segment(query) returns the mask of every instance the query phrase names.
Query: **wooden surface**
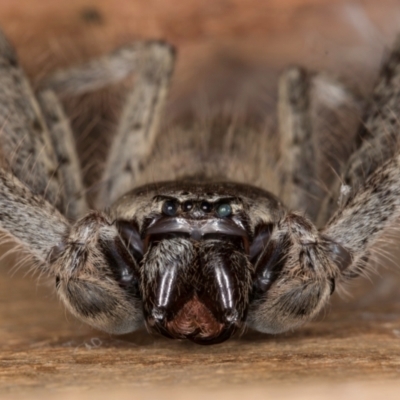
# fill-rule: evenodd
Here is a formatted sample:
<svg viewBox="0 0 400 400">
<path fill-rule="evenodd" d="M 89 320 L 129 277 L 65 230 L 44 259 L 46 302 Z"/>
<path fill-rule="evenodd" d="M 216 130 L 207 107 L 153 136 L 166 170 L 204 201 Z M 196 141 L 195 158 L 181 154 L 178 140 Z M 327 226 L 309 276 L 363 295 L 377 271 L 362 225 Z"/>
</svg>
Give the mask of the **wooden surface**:
<svg viewBox="0 0 400 400">
<path fill-rule="evenodd" d="M 32 277 L 23 277 L 21 273 L 13 276 L 3 270 L 0 276 L 0 394 L 39 395 L 44 391 L 66 395 L 77 392 L 85 394 L 116 392 L 131 393 L 136 390 L 144 396 L 148 388 L 154 395 L 158 387 L 163 394 L 174 388 L 186 389 L 187 393 L 219 390 L 233 388 L 252 388 L 281 390 L 302 387 L 306 390 L 316 387 L 343 390 L 343 384 L 351 385 L 382 384 L 400 391 L 400 385 L 396 384 L 400 376 L 400 302 L 396 299 L 362 304 L 364 296 L 351 302 L 340 302 L 325 316 L 294 333 L 272 336 L 249 333 L 220 345 L 203 347 L 186 342 L 169 340 L 142 332 L 120 337 L 113 337 L 93 331 L 67 316 L 47 285 L 38 285 Z"/>
<path fill-rule="evenodd" d="M 180 399 L 220 398 L 239 399 L 277 398 L 338 399 L 400 398 L 400 274 L 374 278 L 375 285 L 366 281 L 359 284 L 353 299 L 336 300 L 331 310 L 314 322 L 295 332 L 277 336 L 260 335 L 251 333 L 217 346 L 205 347 L 151 336 L 144 332 L 121 337 L 112 337 L 93 331 L 67 315 L 54 296 L 52 285 L 38 284 L 36 278 L 24 275 L 23 270 L 13 276 L 10 261 L 2 260 L 0 272 L 0 395 L 5 398 L 65 398 L 120 398 L 157 398 Z M 179 60 L 171 100 L 181 110 L 195 92 L 202 90 L 216 98 L 223 82 L 238 82 L 256 76 L 267 77 L 263 95 L 273 99 L 275 74 L 282 66 L 295 62 L 332 71 L 355 81 L 372 82 L 385 48 L 393 39 L 400 25 L 400 2 L 392 0 L 339 1 L 305 0 L 275 1 L 255 0 L 173 1 L 77 0 L 18 0 L 0 0 L 0 23 L 17 48 L 22 62 L 33 80 L 50 70 L 101 54 L 138 37 L 166 38 L 178 46 Z M 391 257 L 398 265 L 398 257 L 392 250 Z"/>
</svg>

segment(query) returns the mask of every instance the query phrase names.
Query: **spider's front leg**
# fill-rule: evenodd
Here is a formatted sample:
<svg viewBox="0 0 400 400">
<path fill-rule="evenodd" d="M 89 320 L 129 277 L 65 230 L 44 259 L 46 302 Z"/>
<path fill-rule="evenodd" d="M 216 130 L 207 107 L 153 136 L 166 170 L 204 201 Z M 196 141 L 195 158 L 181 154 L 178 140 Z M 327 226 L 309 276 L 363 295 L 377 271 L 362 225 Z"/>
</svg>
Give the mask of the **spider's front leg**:
<svg viewBox="0 0 400 400">
<path fill-rule="evenodd" d="M 320 311 L 328 301 L 336 283 L 358 276 L 364 271 L 370 250 L 384 233 L 392 228 L 400 216 L 400 154 L 380 166 L 336 213 L 322 231 L 318 231 L 308 219 L 296 214 L 288 214 L 276 224 L 272 231 L 268 241 L 256 259 L 255 266 L 254 290 L 248 318 L 249 325 L 262 332 L 275 333 L 294 328 L 309 320 Z"/>
<path fill-rule="evenodd" d="M 122 244 L 117 228 L 104 213 L 92 212 L 72 225 L 51 205 L 41 197 L 34 194 L 12 174 L 0 169 L 0 229 L 14 237 L 24 250 L 31 255 L 36 266 L 46 274 L 55 277 L 58 294 L 72 313 L 85 322 L 99 329 L 114 333 L 124 333 L 132 331 L 142 323 L 142 312 L 137 290 L 135 270 L 135 261 Z"/>
</svg>

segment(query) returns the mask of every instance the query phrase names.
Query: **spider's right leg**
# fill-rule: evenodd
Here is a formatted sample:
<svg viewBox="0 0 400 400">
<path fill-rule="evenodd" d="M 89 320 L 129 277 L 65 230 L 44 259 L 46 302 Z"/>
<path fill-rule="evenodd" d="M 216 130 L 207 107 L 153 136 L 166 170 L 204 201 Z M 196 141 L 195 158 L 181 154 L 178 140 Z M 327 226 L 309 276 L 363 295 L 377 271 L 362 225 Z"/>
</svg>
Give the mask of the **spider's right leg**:
<svg viewBox="0 0 400 400">
<path fill-rule="evenodd" d="M 56 279 L 57 293 L 71 312 L 78 318 L 96 328 L 112 333 L 126 333 L 134 330 L 143 323 L 142 309 L 136 281 L 136 264 L 122 243 L 117 228 L 105 213 L 91 212 L 71 226 L 65 218 L 50 204 L 40 196 L 35 195 L 20 181 L 12 174 L 0 168 L 0 230 L 13 237 L 19 244 L 22 251 L 29 254 L 29 258 L 36 268 Z"/>
<path fill-rule="evenodd" d="M 365 124 L 361 125 L 357 138 L 356 149 L 350 158 L 344 170 L 344 184 L 348 185 L 354 191 L 384 162 L 398 153 L 400 141 L 399 135 L 400 123 L 400 35 L 396 40 L 389 57 L 381 70 L 380 77 L 375 87 L 371 101 L 366 113 L 366 119 Z"/>
<path fill-rule="evenodd" d="M 136 43 L 122 48 L 109 55 L 90 62 L 78 67 L 56 73 L 41 83 L 41 89 L 50 88 L 60 96 L 77 95 L 94 91 L 121 80 L 135 72 L 136 76 L 133 89 L 127 96 L 118 127 L 116 136 L 110 150 L 104 173 L 103 185 L 99 196 L 98 207 L 103 208 L 108 206 L 119 197 L 134 187 L 136 181 L 141 168 L 152 149 L 156 136 L 174 65 L 174 49 L 167 43 L 156 41 Z"/>
<path fill-rule="evenodd" d="M 278 110 L 281 153 L 281 162 L 283 170 L 283 180 L 281 196 L 290 208 L 297 210 L 305 210 L 313 220 L 317 211 L 318 192 L 315 159 L 315 147 L 312 129 L 310 106 L 310 85 L 311 75 L 302 68 L 292 67 L 287 70 L 281 75 L 279 83 L 279 93 Z"/>
<path fill-rule="evenodd" d="M 363 273 L 372 248 L 378 243 L 380 238 L 394 229 L 400 215 L 400 153 L 378 167 L 357 190 L 351 192 L 346 200 L 342 202 L 341 206 L 329 221 L 322 233 L 330 238 L 347 250 L 350 256 L 340 275 L 341 280 L 353 278 Z"/>
</svg>

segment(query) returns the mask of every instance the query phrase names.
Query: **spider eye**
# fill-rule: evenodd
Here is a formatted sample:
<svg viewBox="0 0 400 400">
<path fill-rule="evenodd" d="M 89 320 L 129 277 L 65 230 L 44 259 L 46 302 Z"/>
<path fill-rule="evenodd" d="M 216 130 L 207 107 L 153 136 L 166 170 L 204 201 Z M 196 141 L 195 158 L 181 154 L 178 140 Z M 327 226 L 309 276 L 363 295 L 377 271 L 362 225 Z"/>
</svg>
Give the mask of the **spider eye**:
<svg viewBox="0 0 400 400">
<path fill-rule="evenodd" d="M 192 201 L 188 201 L 184 203 L 182 208 L 183 208 L 184 211 L 187 212 L 191 211 L 193 208 L 193 203 Z"/>
<path fill-rule="evenodd" d="M 222 204 L 217 207 L 217 213 L 218 217 L 222 218 L 230 216 L 232 213 L 232 209 L 230 205 L 228 204 Z"/>
<path fill-rule="evenodd" d="M 208 213 L 212 210 L 212 206 L 209 202 L 205 201 L 203 201 L 200 206 L 201 210 L 204 212 Z"/>
<path fill-rule="evenodd" d="M 162 207 L 162 211 L 165 215 L 169 216 L 173 216 L 176 215 L 177 210 L 178 206 L 176 202 L 177 201 L 169 200 L 165 202 Z"/>
</svg>

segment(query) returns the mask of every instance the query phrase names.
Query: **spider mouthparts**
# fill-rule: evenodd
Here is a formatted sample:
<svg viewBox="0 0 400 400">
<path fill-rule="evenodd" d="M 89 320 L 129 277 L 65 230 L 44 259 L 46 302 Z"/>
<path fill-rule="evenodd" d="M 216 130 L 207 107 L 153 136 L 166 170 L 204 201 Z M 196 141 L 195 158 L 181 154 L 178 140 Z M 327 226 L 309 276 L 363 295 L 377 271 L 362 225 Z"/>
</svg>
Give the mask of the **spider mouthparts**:
<svg viewBox="0 0 400 400">
<path fill-rule="evenodd" d="M 188 339 L 196 343 L 205 345 L 221 343 L 230 338 L 240 326 L 239 316 L 237 312 L 228 310 L 222 315 L 218 315 L 218 320 L 202 301 L 198 297 L 196 293 L 190 300 L 185 303 L 175 316 L 171 319 L 167 319 L 167 315 L 166 310 L 155 308 L 152 312 L 152 316 L 148 318 L 148 323 L 152 329 L 160 333 L 169 338 L 178 339 Z"/>
<path fill-rule="evenodd" d="M 249 292 L 251 288 L 251 266 L 244 248 L 237 245 L 237 236 L 222 239 L 218 237 L 206 238 L 199 242 L 183 237 L 166 237 L 151 241 L 141 269 L 141 289 L 145 316 L 150 327 L 160 333 L 171 338 L 185 338 L 200 344 L 210 344 L 219 343 L 229 338 L 242 324 L 246 317 L 249 301 Z"/>
</svg>

